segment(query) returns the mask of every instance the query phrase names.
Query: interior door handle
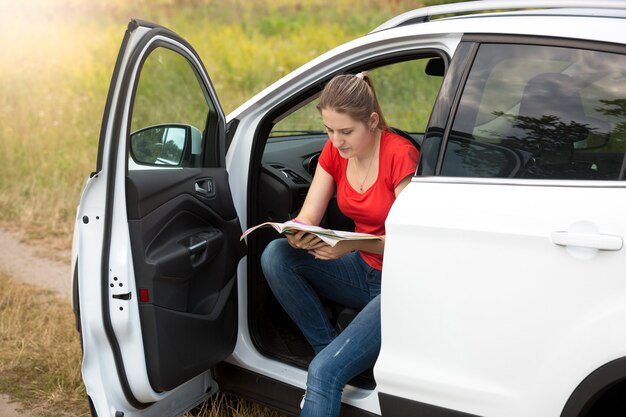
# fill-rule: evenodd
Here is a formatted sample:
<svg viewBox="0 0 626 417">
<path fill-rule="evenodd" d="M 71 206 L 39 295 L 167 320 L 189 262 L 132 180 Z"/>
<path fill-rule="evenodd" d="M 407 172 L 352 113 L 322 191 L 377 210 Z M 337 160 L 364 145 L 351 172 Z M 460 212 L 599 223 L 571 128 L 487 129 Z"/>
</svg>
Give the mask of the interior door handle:
<svg viewBox="0 0 626 417">
<path fill-rule="evenodd" d="M 195 193 L 205 196 L 211 196 L 215 194 L 214 184 L 212 178 L 204 178 L 206 179 L 197 180 L 195 183 Z"/>
<path fill-rule="evenodd" d="M 224 241 L 223 236 L 218 230 L 207 230 L 187 237 L 178 243 L 186 248 L 191 262 L 191 266 L 194 268 L 212 261 L 219 252 L 219 248 L 223 247 Z"/>
<path fill-rule="evenodd" d="M 201 240 L 190 244 L 187 248 L 188 250 L 190 255 L 192 256 L 202 252 L 203 251 L 207 248 L 207 240 Z"/>
<path fill-rule="evenodd" d="M 609 251 L 618 251 L 622 249 L 623 245 L 623 239 L 621 236 L 602 234 L 579 233 L 563 231 L 556 231 L 551 233 L 551 242 L 560 246 L 572 246 L 590 248 Z"/>
</svg>

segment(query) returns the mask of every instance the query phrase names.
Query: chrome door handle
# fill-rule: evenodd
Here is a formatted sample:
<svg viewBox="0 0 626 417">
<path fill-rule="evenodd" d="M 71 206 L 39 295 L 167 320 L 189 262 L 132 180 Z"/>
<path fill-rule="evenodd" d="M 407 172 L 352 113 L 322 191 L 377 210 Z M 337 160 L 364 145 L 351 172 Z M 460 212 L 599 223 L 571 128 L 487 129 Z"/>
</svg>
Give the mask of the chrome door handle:
<svg viewBox="0 0 626 417">
<path fill-rule="evenodd" d="M 201 240 L 196 242 L 195 242 L 187 247 L 188 250 L 190 255 L 195 255 L 203 251 L 207 248 L 207 240 Z"/>
<path fill-rule="evenodd" d="M 572 246 L 590 248 L 609 251 L 618 251 L 622 249 L 623 245 L 623 239 L 621 236 L 602 234 L 579 233 L 563 231 L 554 231 L 550 236 L 552 243 L 561 246 Z"/>
<path fill-rule="evenodd" d="M 206 179 L 197 180 L 195 183 L 195 193 L 205 196 L 213 196 L 215 193 L 214 183 L 212 178 L 204 178 Z"/>
</svg>

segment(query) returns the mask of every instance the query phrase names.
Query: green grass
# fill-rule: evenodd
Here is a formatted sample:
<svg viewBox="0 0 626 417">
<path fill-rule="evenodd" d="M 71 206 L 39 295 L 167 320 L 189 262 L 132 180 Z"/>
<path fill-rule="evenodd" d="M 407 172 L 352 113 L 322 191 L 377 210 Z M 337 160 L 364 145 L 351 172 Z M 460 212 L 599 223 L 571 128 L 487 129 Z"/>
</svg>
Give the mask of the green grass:
<svg viewBox="0 0 626 417">
<path fill-rule="evenodd" d="M 346 0 L 296 1 L 192 0 L 180 1 L 168 0 L 127 2 L 120 0 L 106 2 L 50 0 L 32 0 L 18 4 L 0 2 L 0 37 L 3 47 L 0 51 L 0 221 L 20 230 L 27 240 L 35 240 L 48 247 L 69 249 L 76 206 L 84 180 L 95 168 L 98 138 L 108 87 L 119 46 L 129 19 L 135 17 L 157 22 L 175 31 L 192 43 L 205 63 L 226 113 L 277 79 L 329 49 L 365 33 L 392 16 L 419 6 L 419 2 L 404 0 Z"/>
</svg>

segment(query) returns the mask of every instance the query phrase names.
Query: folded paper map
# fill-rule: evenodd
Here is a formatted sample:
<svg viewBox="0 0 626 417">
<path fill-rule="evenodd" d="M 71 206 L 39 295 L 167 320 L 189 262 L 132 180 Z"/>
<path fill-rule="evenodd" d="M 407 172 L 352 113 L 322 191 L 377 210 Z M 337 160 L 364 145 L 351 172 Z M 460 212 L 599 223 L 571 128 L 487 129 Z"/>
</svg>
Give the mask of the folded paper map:
<svg viewBox="0 0 626 417">
<path fill-rule="evenodd" d="M 317 226 L 312 226 L 289 220 L 283 223 L 273 222 L 265 222 L 250 228 L 243 233 L 240 239 L 242 239 L 255 230 L 262 227 L 272 227 L 281 234 L 287 234 L 294 233 L 298 231 L 304 231 L 315 235 L 329 245 L 334 246 L 341 240 L 381 239 L 379 236 L 363 233 L 327 229 Z"/>
</svg>

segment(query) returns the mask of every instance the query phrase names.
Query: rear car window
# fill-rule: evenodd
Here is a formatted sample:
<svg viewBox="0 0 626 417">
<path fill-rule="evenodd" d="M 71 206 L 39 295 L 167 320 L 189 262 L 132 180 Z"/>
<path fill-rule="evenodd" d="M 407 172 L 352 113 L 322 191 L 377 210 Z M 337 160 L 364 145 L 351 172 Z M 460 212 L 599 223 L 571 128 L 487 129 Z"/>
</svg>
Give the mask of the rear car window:
<svg viewBox="0 0 626 417">
<path fill-rule="evenodd" d="M 468 177 L 607 180 L 624 180 L 624 157 L 626 153 L 626 56 L 607 52 L 560 47 L 534 45 L 482 44 L 479 49 L 462 94 L 446 146 L 440 175 Z"/>
</svg>

